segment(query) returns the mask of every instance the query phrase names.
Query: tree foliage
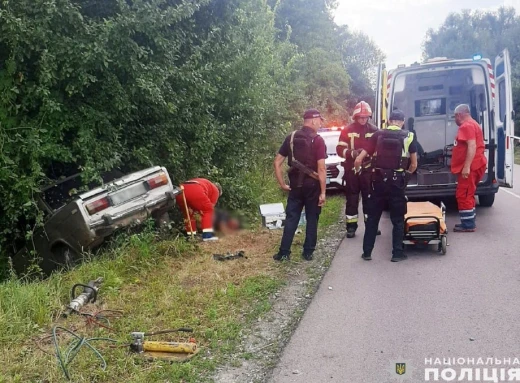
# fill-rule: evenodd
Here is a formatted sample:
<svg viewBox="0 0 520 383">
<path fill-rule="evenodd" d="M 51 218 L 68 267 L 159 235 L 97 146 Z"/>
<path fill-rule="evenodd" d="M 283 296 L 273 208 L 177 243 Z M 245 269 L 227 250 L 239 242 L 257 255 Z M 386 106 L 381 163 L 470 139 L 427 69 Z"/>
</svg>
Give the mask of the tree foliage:
<svg viewBox="0 0 520 383">
<path fill-rule="evenodd" d="M 250 172 L 270 162 L 282 136 L 301 119 L 301 113 L 307 107 L 318 106 L 331 115 L 346 118 L 344 100 L 351 96 L 351 85 L 364 80 L 367 61 L 348 60 L 357 49 L 352 40 L 346 44 L 346 29 L 335 26 L 330 13 L 336 3 L 329 0 L 291 0 L 280 2 L 256 0 L 0 0 L 0 251 L 5 257 L 7 245 L 33 227 L 25 225 L 36 217 L 35 195 L 43 184 L 80 170 L 86 179 L 94 179 L 102 171 L 118 167 L 127 172 L 158 164 L 166 166 L 176 184 L 192 176 L 203 176 L 220 181 L 226 190 L 222 201 L 231 209 L 251 209 L 256 203 L 247 181 Z M 376 47 L 371 46 L 364 57 L 380 54 Z M 359 67 L 355 80 L 348 72 Z"/>
<path fill-rule="evenodd" d="M 358 101 L 365 100 L 373 103 L 375 83 L 375 67 L 384 60 L 384 55 L 368 36 L 361 32 L 351 32 L 347 26 L 338 26 L 333 21 L 332 12 L 336 6 L 336 1 L 330 0 L 283 0 L 278 7 L 276 22 L 282 39 L 285 38 L 296 44 L 304 56 L 300 68 L 301 80 L 307 83 L 305 87 L 310 104 L 318 105 L 325 109 L 331 120 L 341 122 L 348 121 L 348 113 Z"/>
</svg>

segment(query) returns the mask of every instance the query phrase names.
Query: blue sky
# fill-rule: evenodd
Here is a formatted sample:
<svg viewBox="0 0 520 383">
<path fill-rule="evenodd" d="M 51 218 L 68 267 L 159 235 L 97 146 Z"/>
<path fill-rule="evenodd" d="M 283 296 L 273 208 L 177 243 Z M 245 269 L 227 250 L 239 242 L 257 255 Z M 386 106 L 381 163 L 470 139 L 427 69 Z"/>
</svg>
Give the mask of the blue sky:
<svg viewBox="0 0 520 383">
<path fill-rule="evenodd" d="M 416 61 L 421 61 L 422 49 L 422 44 L 429 28 L 437 29 L 443 22 L 450 12 L 457 12 L 463 9 L 482 10 L 495 10 L 501 6 L 513 6 L 520 14 L 520 0 L 367 0 L 363 1 L 343 0 L 338 0 L 338 7 L 335 13 L 335 22 L 340 25 L 346 24 L 353 30 L 361 31 L 369 35 L 376 44 L 385 52 L 387 68 L 393 68 L 400 64 L 410 64 Z"/>
</svg>

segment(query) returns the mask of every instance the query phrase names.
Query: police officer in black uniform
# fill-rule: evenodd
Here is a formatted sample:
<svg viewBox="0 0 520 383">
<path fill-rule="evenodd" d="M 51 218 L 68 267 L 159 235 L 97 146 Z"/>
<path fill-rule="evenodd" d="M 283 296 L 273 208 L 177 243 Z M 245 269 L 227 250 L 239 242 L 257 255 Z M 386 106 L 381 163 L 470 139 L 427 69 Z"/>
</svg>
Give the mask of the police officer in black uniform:
<svg viewBox="0 0 520 383">
<path fill-rule="evenodd" d="M 287 136 L 274 161 L 275 174 L 280 187 L 284 190 L 289 192 L 286 209 L 286 217 L 283 235 L 278 253 L 273 256 L 276 261 L 290 260 L 291 246 L 304 206 L 306 217 L 306 233 L 302 256 L 305 260 L 312 261 L 317 239 L 318 221 L 322 206 L 325 202 L 326 196 L 326 174 L 325 159 L 327 158 L 326 147 L 323 137 L 317 135 L 317 131 L 321 127 L 323 119 L 319 111 L 315 109 L 309 109 L 304 114 L 304 123 L 302 128 Z M 289 175 L 290 186 L 286 185 L 282 173 L 282 165 L 287 156 L 290 168 Z"/>
<path fill-rule="evenodd" d="M 371 261 L 371 254 L 374 247 L 378 226 L 385 204 L 388 203 L 390 211 L 390 216 L 393 227 L 392 238 L 392 262 L 397 262 L 406 259 L 403 243 L 404 231 L 404 217 L 407 211 L 407 200 L 405 194 L 407 172 L 412 173 L 417 169 L 417 146 L 413 133 L 402 129 L 405 119 L 404 113 L 396 108 L 390 114 L 388 127 L 373 134 L 369 141 L 369 145 L 358 156 L 355 161 L 355 167 L 359 169 L 365 156 L 372 155 L 372 190 L 368 199 L 368 218 L 364 234 L 362 259 Z"/>
</svg>

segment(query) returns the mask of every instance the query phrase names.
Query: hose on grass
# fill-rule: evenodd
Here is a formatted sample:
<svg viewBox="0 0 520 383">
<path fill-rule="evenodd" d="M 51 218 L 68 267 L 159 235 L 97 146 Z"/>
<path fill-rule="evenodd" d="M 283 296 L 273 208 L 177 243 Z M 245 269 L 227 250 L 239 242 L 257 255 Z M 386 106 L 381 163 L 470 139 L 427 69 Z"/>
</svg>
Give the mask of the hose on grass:
<svg viewBox="0 0 520 383">
<path fill-rule="evenodd" d="M 119 341 L 109 338 L 86 338 L 78 335 L 72 331 L 60 326 L 54 326 L 52 330 L 52 338 L 54 343 L 56 355 L 59 364 L 67 380 L 70 381 L 69 366 L 80 351 L 85 346 L 92 351 L 101 362 L 101 367 L 103 371 L 107 368 L 107 364 L 103 356 L 98 349 L 96 349 L 90 342 L 97 341 L 103 341 L 115 343 Z M 58 343 L 57 330 L 63 331 L 69 334 L 75 338 L 68 346 L 64 354 L 61 350 Z"/>
</svg>

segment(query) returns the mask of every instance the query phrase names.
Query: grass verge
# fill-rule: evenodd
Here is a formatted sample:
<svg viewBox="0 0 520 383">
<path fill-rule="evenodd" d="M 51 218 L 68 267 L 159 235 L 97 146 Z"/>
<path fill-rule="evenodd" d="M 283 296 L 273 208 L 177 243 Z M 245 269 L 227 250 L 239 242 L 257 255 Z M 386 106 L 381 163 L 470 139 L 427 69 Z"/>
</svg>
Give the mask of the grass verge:
<svg viewBox="0 0 520 383">
<path fill-rule="evenodd" d="M 64 373 L 58 365 L 49 331 L 55 324 L 67 328 L 86 338 L 107 337 L 116 340 L 121 347 L 113 348 L 109 342 L 92 342 L 107 362 L 107 370 L 100 369 L 100 361 L 88 347 L 83 347 L 68 369 L 73 382 L 204 382 L 227 355 L 234 351 L 241 340 L 241 331 L 260 315 L 270 310 L 270 296 L 284 284 L 287 266 L 274 263 L 271 258 L 280 242 L 281 231 L 270 231 L 257 228 L 222 238 L 218 243 L 204 243 L 192 244 L 180 238 L 159 239 L 150 231 L 128 237 L 111 250 L 68 273 L 56 273 L 47 280 L 36 283 L 25 283 L 15 280 L 8 281 L 0 285 L 0 362 L 3 367 L 0 382 L 65 382 Z M 159 361 L 147 361 L 128 351 L 131 331 L 153 331 L 191 326 L 195 332 L 189 335 L 178 333 L 155 336 L 151 340 L 186 341 L 190 335 L 196 339 L 201 351 L 189 363 L 171 363 Z M 83 308 L 85 312 L 94 313 L 104 310 L 122 310 L 123 315 L 102 322 L 106 327 L 87 322 L 84 317 L 73 315 L 66 319 L 59 319 L 61 311 L 68 302 L 70 288 L 76 283 L 85 283 L 100 276 L 104 278 L 98 301 Z M 337 221 L 343 202 L 341 197 L 328 198 L 320 219 L 320 233 Z M 213 260 L 212 254 L 245 250 L 247 258 L 222 262 Z M 58 345 L 65 351 L 72 338 L 63 334 L 57 337 Z M 301 251 L 304 235 L 296 235 L 294 243 L 294 253 Z"/>
</svg>

